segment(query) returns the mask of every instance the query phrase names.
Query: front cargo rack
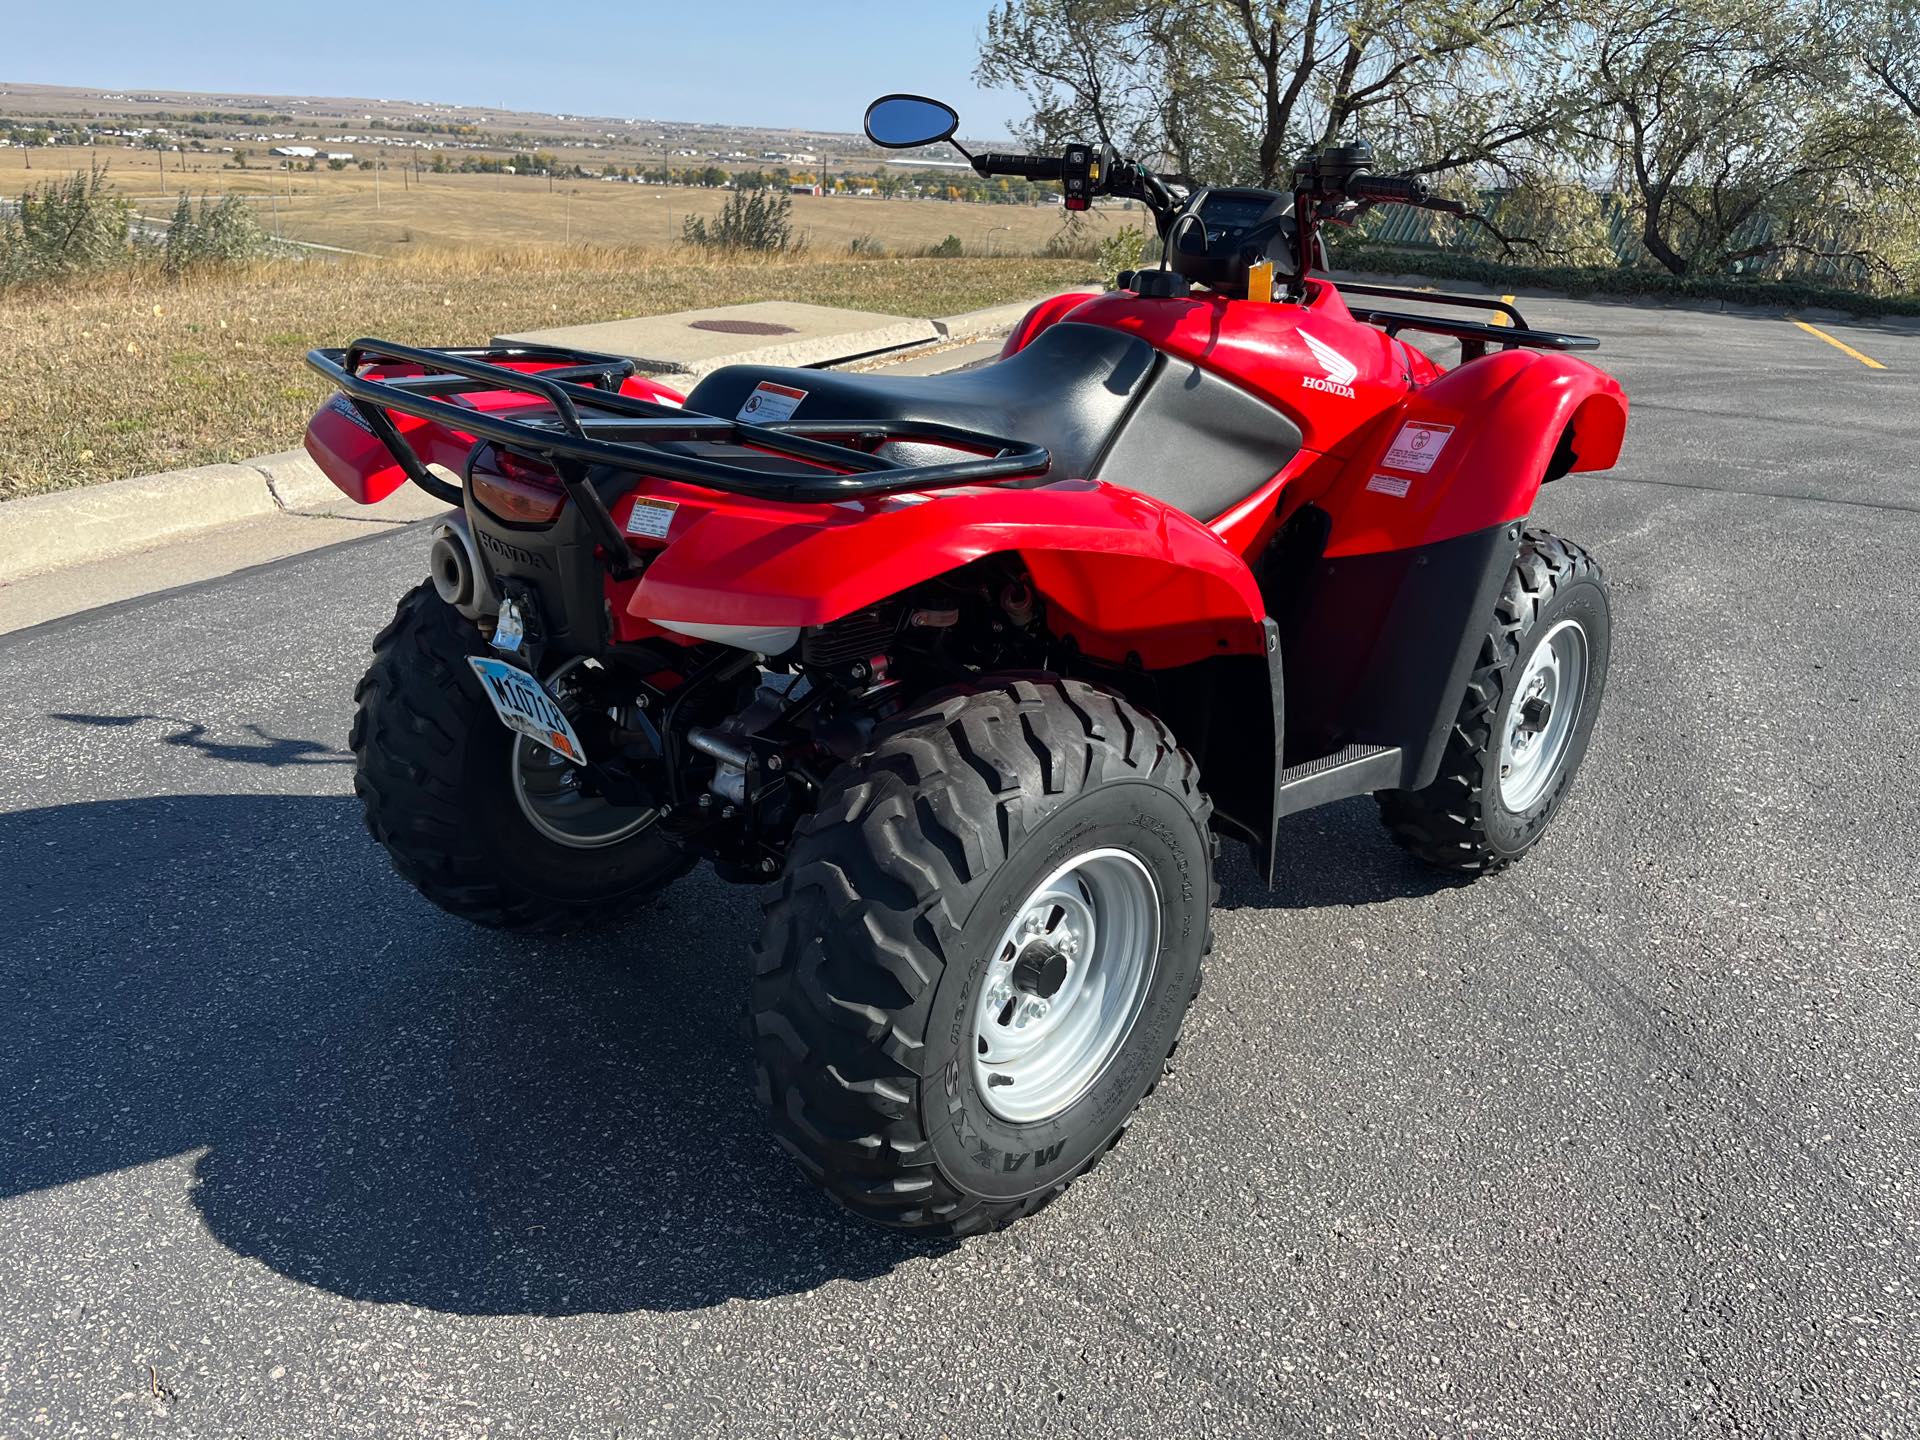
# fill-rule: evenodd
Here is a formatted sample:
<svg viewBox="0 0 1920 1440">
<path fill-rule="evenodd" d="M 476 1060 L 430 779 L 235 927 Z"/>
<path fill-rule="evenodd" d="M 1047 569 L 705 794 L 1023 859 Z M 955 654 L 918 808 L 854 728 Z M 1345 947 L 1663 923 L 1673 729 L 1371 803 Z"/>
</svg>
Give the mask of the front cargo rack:
<svg viewBox="0 0 1920 1440">
<path fill-rule="evenodd" d="M 459 494 L 428 470 L 386 413 L 400 412 L 552 461 L 570 495 L 604 514 L 604 503 L 582 499 L 587 467 L 602 465 L 759 499 L 797 503 L 835 502 L 1041 475 L 1051 466 L 1046 448 L 937 422 L 889 420 L 813 420 L 755 424 L 709 415 L 619 393 L 635 364 L 623 357 L 542 346 L 433 349 L 362 337 L 344 349 L 312 349 L 306 361 L 344 395 L 412 481 L 438 497 L 458 504 Z M 453 397 L 484 391 L 514 391 L 544 400 L 547 409 L 514 417 L 453 404 Z M 915 442 L 969 453 L 967 459 L 917 465 L 875 453 L 890 442 Z M 697 452 L 688 445 L 713 445 L 796 462 L 796 469 L 775 472 Z M 367 365 L 416 367 L 420 373 L 372 377 L 361 372 Z M 538 373 L 502 368 L 506 364 L 549 365 Z"/>
<path fill-rule="evenodd" d="M 1462 320 L 1451 317 L 1380 309 L 1349 304 L 1349 313 L 1357 320 L 1382 327 L 1390 337 L 1404 329 L 1456 339 L 1461 345 L 1463 362 L 1481 357 L 1490 346 L 1565 351 L 1598 350 L 1600 341 L 1593 337 L 1533 329 L 1510 301 L 1344 280 L 1337 283 L 1342 296 L 1359 295 L 1492 311 L 1502 316 L 1506 324 Z"/>
</svg>

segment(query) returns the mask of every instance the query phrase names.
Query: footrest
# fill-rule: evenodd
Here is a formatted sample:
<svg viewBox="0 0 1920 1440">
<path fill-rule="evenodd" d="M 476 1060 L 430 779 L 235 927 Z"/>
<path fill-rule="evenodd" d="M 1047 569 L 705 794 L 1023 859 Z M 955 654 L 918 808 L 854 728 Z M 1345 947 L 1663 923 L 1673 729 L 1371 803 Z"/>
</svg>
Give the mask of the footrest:
<svg viewBox="0 0 1920 1440">
<path fill-rule="evenodd" d="M 1281 816 L 1309 808 L 1400 784 L 1403 752 L 1397 747 L 1357 744 L 1284 769 L 1280 779 L 1277 810 Z"/>
</svg>

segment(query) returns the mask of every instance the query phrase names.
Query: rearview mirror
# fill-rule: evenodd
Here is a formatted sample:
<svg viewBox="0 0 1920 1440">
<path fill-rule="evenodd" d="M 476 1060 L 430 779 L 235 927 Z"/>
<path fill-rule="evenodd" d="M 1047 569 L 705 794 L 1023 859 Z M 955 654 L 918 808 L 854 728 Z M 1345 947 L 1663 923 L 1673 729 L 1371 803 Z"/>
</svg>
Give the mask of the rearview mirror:
<svg viewBox="0 0 1920 1440">
<path fill-rule="evenodd" d="M 946 140 L 952 137 L 958 125 L 958 114 L 951 107 L 922 96 L 899 94 L 880 97 L 869 106 L 864 119 L 865 133 L 872 142 L 884 148 L 911 148 Z"/>
</svg>

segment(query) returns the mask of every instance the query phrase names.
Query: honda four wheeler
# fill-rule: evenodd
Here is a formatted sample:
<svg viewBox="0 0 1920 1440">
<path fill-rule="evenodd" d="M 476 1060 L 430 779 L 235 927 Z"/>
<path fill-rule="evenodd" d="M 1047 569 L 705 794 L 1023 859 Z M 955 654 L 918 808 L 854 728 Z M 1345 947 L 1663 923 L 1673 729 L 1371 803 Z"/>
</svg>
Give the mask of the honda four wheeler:
<svg viewBox="0 0 1920 1440">
<path fill-rule="evenodd" d="M 1541 483 L 1615 462 L 1628 410 L 1615 381 L 1569 354 L 1596 342 L 1530 328 L 1511 304 L 1326 280 L 1318 229 L 1375 203 L 1446 206 L 1414 180 L 1374 174 L 1364 145 L 1308 155 L 1290 193 L 1186 185 L 1093 145 L 1057 156 L 969 155 L 979 173 L 1059 181 L 1069 210 L 1110 195 L 1143 202 L 1164 241 L 1161 265 L 1035 306 L 991 365 L 933 379 L 735 364 L 677 395 L 613 356 L 547 348 L 423 349 L 368 338 L 308 357 L 339 391 L 312 419 L 306 446 L 347 495 L 371 504 L 408 480 L 457 508 L 434 527 L 429 574 L 376 639 L 351 738 L 367 822 L 402 874 L 444 910 L 491 927 L 550 930 L 625 916 L 704 857 L 726 878 L 763 884 L 764 928 L 753 956 L 750 1023 L 761 1095 L 774 1133 L 814 1180 L 857 1215 L 898 1227 L 964 1234 L 1036 1211 L 1111 1147 L 1158 1079 L 1201 980 L 1219 836 L 1245 843 L 1271 882 L 1284 816 L 1371 793 L 1393 838 L 1425 863 L 1467 875 L 1506 867 L 1540 841 L 1586 751 L 1609 663 L 1609 603 L 1600 570 L 1581 548 L 1526 524 Z M 955 112 L 918 96 L 886 96 L 867 112 L 867 135 L 882 147 L 953 141 Z M 1415 330 L 1460 343 L 1450 370 L 1398 337 Z M 1423 314 L 1375 308 L 1380 300 L 1428 302 Z"/>
</svg>

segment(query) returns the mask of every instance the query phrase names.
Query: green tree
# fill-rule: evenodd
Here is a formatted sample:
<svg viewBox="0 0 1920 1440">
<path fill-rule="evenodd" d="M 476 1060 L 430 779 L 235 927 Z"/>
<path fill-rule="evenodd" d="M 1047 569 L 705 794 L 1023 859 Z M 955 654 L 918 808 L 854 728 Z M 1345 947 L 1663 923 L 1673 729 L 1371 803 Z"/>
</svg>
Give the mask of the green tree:
<svg viewBox="0 0 1920 1440">
<path fill-rule="evenodd" d="M 1836 0 L 1822 15 L 1827 32 L 1841 36 L 1862 69 L 1870 87 L 1875 87 L 1911 122 L 1920 124 L 1920 0 Z"/>
<path fill-rule="evenodd" d="M 1070 138 L 1103 140 L 1128 155 L 1170 155 L 1173 170 L 1199 178 L 1284 185 L 1299 153 L 1362 128 L 1389 154 L 1411 154 L 1428 173 L 1489 163 L 1551 136 L 1578 99 L 1578 73 L 1557 50 L 1571 0 L 1164 0 L 1005 0 L 989 17 L 977 73 L 982 83 L 1019 90 L 1032 109 L 1023 139 L 1049 149 Z"/>
<path fill-rule="evenodd" d="M 1602 0 L 1593 15 L 1594 96 L 1600 107 L 1582 132 L 1598 144 L 1633 207 L 1646 253 L 1670 273 L 1713 272 L 1794 254 L 1871 263 L 1871 246 L 1834 242 L 1834 223 L 1881 183 L 1899 159 L 1888 143 L 1887 116 L 1851 93 L 1844 52 L 1828 43 L 1815 9 L 1760 0 L 1666 0 L 1651 13 L 1637 0 Z"/>
</svg>

